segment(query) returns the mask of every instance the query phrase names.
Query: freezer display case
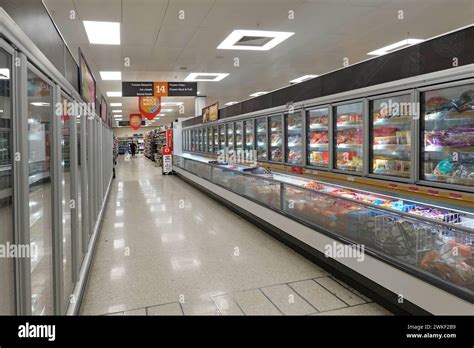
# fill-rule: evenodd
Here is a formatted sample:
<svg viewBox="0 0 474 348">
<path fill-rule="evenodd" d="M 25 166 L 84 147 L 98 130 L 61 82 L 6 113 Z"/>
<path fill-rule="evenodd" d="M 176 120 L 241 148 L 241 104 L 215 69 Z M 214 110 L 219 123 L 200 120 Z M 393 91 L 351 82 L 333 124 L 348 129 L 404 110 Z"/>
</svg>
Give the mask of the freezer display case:
<svg viewBox="0 0 474 348">
<path fill-rule="evenodd" d="M 474 296 L 474 213 L 446 208 L 428 204 L 322 182 L 286 174 L 268 172 L 262 169 L 249 171 L 242 167 L 234 166 L 212 166 L 206 163 L 210 168 L 210 172 L 204 171 L 210 181 L 270 208 L 283 211 L 288 217 L 312 226 L 318 231 L 333 237 L 348 240 L 357 245 L 363 245 L 380 259 L 393 265 L 434 285 L 463 298 L 472 300 Z M 203 177 L 202 170 L 196 174 Z"/>
<path fill-rule="evenodd" d="M 266 117 L 256 118 L 256 125 L 257 147 L 257 159 L 259 160 L 266 161 L 268 158 L 268 149 L 267 130 L 268 126 L 267 119 Z"/>
<path fill-rule="evenodd" d="M 363 171 L 363 101 L 334 106 L 335 124 L 335 151 L 335 168 L 341 170 L 362 173 Z"/>
<path fill-rule="evenodd" d="M 234 130 L 233 123 L 228 123 L 226 124 L 227 140 L 227 147 L 229 150 L 234 149 Z"/>
<path fill-rule="evenodd" d="M 234 123 L 235 135 L 235 149 L 238 150 L 243 150 L 243 123 L 241 122 L 236 122 Z"/>
<path fill-rule="evenodd" d="M 192 129 L 191 131 L 192 141 L 192 150 L 193 152 L 197 152 L 198 150 L 198 134 L 196 129 Z"/>
<path fill-rule="evenodd" d="M 413 115 L 416 111 L 410 93 L 405 95 L 391 96 L 370 101 L 370 119 L 371 123 L 370 144 L 370 156 L 371 162 L 370 171 L 372 174 L 405 178 L 410 178 L 412 170 L 412 141 Z"/>
<path fill-rule="evenodd" d="M 245 120 L 243 125 L 245 134 L 244 135 L 245 149 L 248 153 L 254 150 L 254 120 L 252 119 L 248 119 L 250 120 Z"/>
<path fill-rule="evenodd" d="M 219 131 L 219 149 L 222 150 L 226 148 L 226 133 L 225 126 L 224 124 L 220 124 L 218 127 Z"/>
<path fill-rule="evenodd" d="M 329 163 L 329 107 L 323 107 L 306 111 L 307 125 L 307 164 L 313 166 L 328 167 Z"/>
<path fill-rule="evenodd" d="M 219 141 L 218 126 L 212 126 L 213 140 L 213 149 L 214 153 L 218 153 L 219 147 Z"/>
<path fill-rule="evenodd" d="M 270 155 L 269 160 L 276 162 L 283 162 L 283 123 L 281 115 L 276 115 L 268 118 L 269 125 L 270 147 L 269 145 L 270 151 Z"/>
<path fill-rule="evenodd" d="M 421 179 L 437 183 L 454 184 L 472 188 L 474 184 L 474 84 L 471 83 L 423 91 L 420 96 L 421 122 L 421 162 L 420 171 Z"/>
<path fill-rule="evenodd" d="M 285 115 L 286 133 L 286 162 L 297 165 L 303 165 L 303 154 L 304 150 L 303 145 L 303 118 L 301 112 L 295 112 L 297 113 L 289 114 Z"/>
</svg>

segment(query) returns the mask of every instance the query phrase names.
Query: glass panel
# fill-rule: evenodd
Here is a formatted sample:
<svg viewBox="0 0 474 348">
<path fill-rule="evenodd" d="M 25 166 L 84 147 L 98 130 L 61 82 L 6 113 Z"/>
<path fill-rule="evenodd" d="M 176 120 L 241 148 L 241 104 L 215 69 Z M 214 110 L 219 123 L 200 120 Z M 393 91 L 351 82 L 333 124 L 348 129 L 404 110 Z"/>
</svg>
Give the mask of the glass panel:
<svg viewBox="0 0 474 348">
<path fill-rule="evenodd" d="M 256 119 L 257 137 L 257 159 L 260 160 L 266 160 L 268 159 L 267 148 L 267 119 L 265 118 L 258 118 L 260 119 Z"/>
<path fill-rule="evenodd" d="M 208 152 L 208 128 L 203 128 L 202 132 L 203 140 L 203 152 Z"/>
<path fill-rule="evenodd" d="M 316 166 L 323 166 L 327 167 L 329 163 L 329 108 L 325 107 L 307 111 L 307 135 L 308 139 L 307 142 L 308 164 Z"/>
<path fill-rule="evenodd" d="M 3 75 L 0 79 L 0 222 L 0 245 L 14 244 L 13 219 L 13 184 L 12 155 L 13 151 L 12 132 L 12 98 L 11 94 L 12 88 L 12 59 L 10 55 L 0 48 L 0 73 Z M 1 257 L 0 260 L 0 315 L 11 315 L 15 314 L 14 271 L 14 258 Z"/>
<path fill-rule="evenodd" d="M 280 184 L 255 176 L 250 176 L 244 175 L 236 171 L 232 171 L 216 167 L 212 167 L 212 181 L 217 184 L 225 187 L 230 190 L 239 194 L 250 198 L 275 209 L 280 209 Z"/>
<path fill-rule="evenodd" d="M 270 131 L 270 160 L 272 161 L 283 162 L 283 132 L 282 117 L 279 115 L 275 116 L 269 117 Z"/>
<path fill-rule="evenodd" d="M 233 125 L 232 123 L 228 123 L 227 125 L 226 123 L 227 131 L 227 146 L 229 150 L 234 148 L 234 132 Z"/>
<path fill-rule="evenodd" d="M 213 151 L 213 138 L 212 129 L 213 128 L 209 127 L 207 129 L 208 152 L 212 153 Z"/>
<path fill-rule="evenodd" d="M 250 120 L 246 120 L 243 125 L 245 134 L 244 138 L 245 144 L 245 157 L 246 159 L 250 159 L 255 161 L 254 144 L 254 120 L 252 119 Z"/>
<path fill-rule="evenodd" d="M 335 134 L 336 140 L 336 168 L 349 171 L 362 172 L 363 170 L 363 102 L 356 102 L 356 103 L 341 105 L 335 107 L 336 123 L 336 130 Z"/>
<path fill-rule="evenodd" d="M 77 117 L 77 200 L 76 204 L 77 216 L 77 226 L 76 230 L 79 235 L 78 251 L 79 259 L 79 265 L 81 265 L 83 257 L 82 249 L 83 245 L 82 232 L 82 199 L 83 195 L 82 188 L 82 172 L 81 149 L 81 134 L 82 130 L 81 123 L 81 118 L 79 114 Z"/>
<path fill-rule="evenodd" d="M 287 148 L 286 157 L 286 162 L 299 165 L 303 164 L 303 130 L 302 117 L 300 112 L 296 112 L 298 113 L 286 115 L 286 135 L 287 139 L 286 144 Z"/>
<path fill-rule="evenodd" d="M 421 118 L 422 130 L 421 149 L 422 153 L 421 178 L 426 180 L 474 187 L 474 84 L 428 91 L 421 94 Z"/>
<path fill-rule="evenodd" d="M 203 129 L 201 128 L 199 128 L 198 131 L 199 146 L 198 151 L 201 152 L 203 151 Z"/>
<path fill-rule="evenodd" d="M 52 89 L 50 85 L 32 71 L 28 69 L 28 87 L 28 134 L 29 156 L 29 197 L 31 246 L 37 250 L 37 255 L 31 258 L 31 302 L 33 315 L 48 315 L 53 314 L 53 278 L 52 255 L 52 194 L 51 161 L 52 151 L 51 144 L 52 138 L 51 125 L 53 112 L 52 103 Z"/>
<path fill-rule="evenodd" d="M 221 125 L 219 125 L 219 149 L 223 150 L 226 146 L 226 142 L 225 125 L 223 124 Z"/>
<path fill-rule="evenodd" d="M 219 147 L 219 139 L 218 128 L 217 126 L 213 126 L 212 128 L 213 132 L 213 145 L 214 153 L 218 153 Z"/>
<path fill-rule="evenodd" d="M 70 202 L 71 198 L 71 144 L 70 140 L 71 126 L 71 122 L 75 121 L 75 115 L 68 114 L 68 100 L 62 97 L 63 109 L 63 114 L 61 115 L 62 133 L 61 145 L 62 151 L 62 160 L 61 164 L 62 174 L 62 225 L 63 239 L 62 237 L 63 249 L 62 261 L 63 269 L 63 285 L 65 305 L 69 302 L 69 296 L 72 292 L 73 285 L 72 274 L 72 242 L 71 235 L 72 231 Z"/>
<path fill-rule="evenodd" d="M 242 150 L 243 148 L 243 126 L 242 122 L 235 122 L 235 135 L 236 149 L 238 150 Z"/>
<path fill-rule="evenodd" d="M 410 177 L 411 165 L 411 132 L 413 111 L 415 110 L 410 95 L 403 95 L 386 98 L 373 100 L 370 104 L 372 128 L 371 133 L 371 155 L 372 165 L 370 169 L 372 173 L 399 177 Z"/>
</svg>

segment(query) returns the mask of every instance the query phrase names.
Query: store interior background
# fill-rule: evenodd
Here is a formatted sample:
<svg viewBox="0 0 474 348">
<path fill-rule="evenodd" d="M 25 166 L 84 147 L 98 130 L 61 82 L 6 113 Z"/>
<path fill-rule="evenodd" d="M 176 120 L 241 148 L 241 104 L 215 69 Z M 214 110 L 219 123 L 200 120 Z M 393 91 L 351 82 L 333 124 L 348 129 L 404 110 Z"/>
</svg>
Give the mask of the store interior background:
<svg viewBox="0 0 474 348">
<path fill-rule="evenodd" d="M 268 0 L 255 1 L 249 0 L 64 0 L 0 0 L 0 4 L 54 65 L 70 80 L 78 79 L 73 70 L 68 70 L 68 59 L 78 60 L 78 48 L 84 53 L 97 81 L 97 92 L 104 95 L 108 103 L 121 103 L 121 107 L 116 107 L 114 133 L 118 137 L 141 134 L 172 122 L 201 115 L 201 106 L 219 102 L 222 109 L 227 103 L 245 101 L 255 92 L 270 91 L 289 85 L 289 81 L 307 74 L 321 75 L 342 68 L 345 61 L 352 65 L 370 58 L 368 52 L 406 38 L 427 39 L 472 24 L 474 16 L 474 4 L 473 0 L 433 1 L 357 0 L 350 1 Z M 161 116 L 136 131 L 128 127 L 118 127 L 118 121 L 128 121 L 128 115 L 138 111 L 138 98 L 106 97 L 107 92 L 120 92 L 122 81 L 183 81 L 190 72 L 217 72 L 230 74 L 220 82 L 198 82 L 198 98 L 163 98 L 163 102 L 174 104 L 165 106 Z M 233 30 L 239 28 L 296 32 L 294 36 L 271 50 L 261 52 L 216 50 L 217 45 Z M 90 45 L 84 29 L 82 20 L 121 22 L 121 45 Z M 101 79 L 100 71 L 122 71 L 122 80 L 106 81 Z M 50 15 L 68 47 L 55 31 L 51 32 Z M 443 56 L 445 47 L 441 44 L 436 50 Z M 124 59 L 130 60 L 130 66 L 124 64 Z M 452 41 L 445 46 L 455 47 Z M 453 55 L 450 51 L 444 53 L 449 57 Z M 183 103 L 180 109 L 176 103 Z M 239 63 L 235 66 L 235 57 Z"/>
</svg>

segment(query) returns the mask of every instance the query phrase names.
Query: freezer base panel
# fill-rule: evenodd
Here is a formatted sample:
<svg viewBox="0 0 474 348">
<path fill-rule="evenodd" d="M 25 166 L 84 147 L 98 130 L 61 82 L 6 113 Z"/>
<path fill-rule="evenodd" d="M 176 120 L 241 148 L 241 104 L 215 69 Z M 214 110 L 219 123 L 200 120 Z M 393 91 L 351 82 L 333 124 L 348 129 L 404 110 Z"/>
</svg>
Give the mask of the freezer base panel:
<svg viewBox="0 0 474 348">
<path fill-rule="evenodd" d="M 326 257 L 324 250 L 326 245 L 343 244 L 338 241 L 320 232 L 313 228 L 302 224 L 284 215 L 228 190 L 176 166 L 173 166 L 174 171 L 184 180 L 220 202 L 238 214 L 253 222 L 257 226 L 284 243 L 354 288 L 396 314 L 403 314 L 424 315 L 428 314 L 441 315 L 472 315 L 472 304 L 466 301 L 386 263 L 366 253 L 364 262 L 359 262 L 353 258 L 337 259 Z"/>
</svg>

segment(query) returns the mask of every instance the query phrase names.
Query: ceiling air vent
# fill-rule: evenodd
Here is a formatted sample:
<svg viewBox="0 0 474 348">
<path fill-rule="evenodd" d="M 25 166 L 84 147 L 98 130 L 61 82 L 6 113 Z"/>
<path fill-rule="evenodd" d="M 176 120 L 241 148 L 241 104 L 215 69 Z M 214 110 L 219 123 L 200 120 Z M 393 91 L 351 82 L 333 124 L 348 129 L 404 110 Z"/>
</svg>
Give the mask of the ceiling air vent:
<svg viewBox="0 0 474 348">
<path fill-rule="evenodd" d="M 273 37 L 250 36 L 249 36 L 244 36 L 233 45 L 235 46 L 245 46 L 262 47 L 266 44 L 274 39 Z"/>
</svg>

